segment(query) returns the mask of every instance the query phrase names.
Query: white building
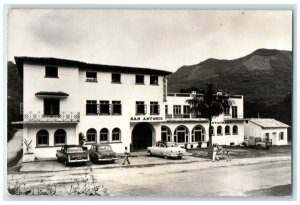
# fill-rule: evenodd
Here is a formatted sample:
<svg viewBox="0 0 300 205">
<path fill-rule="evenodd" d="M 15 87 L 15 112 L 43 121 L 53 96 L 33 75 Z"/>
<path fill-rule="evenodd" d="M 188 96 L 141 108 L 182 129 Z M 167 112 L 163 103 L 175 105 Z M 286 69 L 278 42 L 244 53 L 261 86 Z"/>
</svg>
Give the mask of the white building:
<svg viewBox="0 0 300 205">
<path fill-rule="evenodd" d="M 79 133 L 83 133 L 86 137 L 88 146 L 94 143 L 109 143 L 115 151 L 119 153 L 123 152 L 126 145 L 132 151 L 145 148 L 160 140 L 175 141 L 181 146 L 196 147 L 199 141 L 205 146 L 208 139 L 208 120 L 196 118 L 190 111 L 190 106 L 185 100 L 192 98 L 196 93 L 186 94 L 167 93 L 167 81 L 166 77 L 170 72 L 161 70 L 92 64 L 69 60 L 50 58 L 16 57 L 16 63 L 23 79 L 23 122 L 17 122 L 23 124 L 23 138 L 32 141 L 32 151 L 36 158 L 54 158 L 56 151 L 64 144 L 79 144 Z M 213 119 L 213 143 L 232 145 L 241 143 L 244 138 L 243 95 L 231 96 L 232 105 L 225 113 Z"/>
<path fill-rule="evenodd" d="M 255 137 L 259 137 L 263 139 L 264 140 L 272 140 L 272 144 L 275 145 L 288 145 L 287 128 L 291 126 L 289 126 L 285 124 L 274 119 L 255 118 L 251 118 L 251 119 L 246 120 L 245 127 L 245 137 L 248 138 L 252 136 Z"/>
</svg>

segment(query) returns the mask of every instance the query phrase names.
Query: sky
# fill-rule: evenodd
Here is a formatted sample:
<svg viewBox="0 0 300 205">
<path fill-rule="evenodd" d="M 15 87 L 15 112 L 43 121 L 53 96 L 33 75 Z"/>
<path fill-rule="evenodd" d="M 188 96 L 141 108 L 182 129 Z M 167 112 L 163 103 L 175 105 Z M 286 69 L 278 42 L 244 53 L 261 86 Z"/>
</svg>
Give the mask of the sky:
<svg viewBox="0 0 300 205">
<path fill-rule="evenodd" d="M 209 58 L 226 59 L 233 59 L 242 57 L 260 48 L 265 48 L 285 50 L 292 50 L 292 12 L 281 10 L 172 10 L 133 10 L 75 9 L 11 9 L 8 15 L 8 60 L 13 61 L 15 56 L 52 57 L 76 60 L 92 63 L 160 69 L 175 72 L 180 66 L 197 64 L 202 61 Z"/>
</svg>

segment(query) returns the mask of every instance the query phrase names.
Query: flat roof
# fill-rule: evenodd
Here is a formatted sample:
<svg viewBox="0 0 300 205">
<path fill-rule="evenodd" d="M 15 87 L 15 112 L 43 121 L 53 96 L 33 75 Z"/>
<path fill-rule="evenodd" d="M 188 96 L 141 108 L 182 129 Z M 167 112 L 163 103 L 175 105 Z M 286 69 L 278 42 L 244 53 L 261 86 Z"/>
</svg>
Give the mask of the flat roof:
<svg viewBox="0 0 300 205">
<path fill-rule="evenodd" d="M 33 57 L 21 56 L 19 57 L 15 57 L 15 62 L 22 77 L 23 75 L 23 65 L 26 64 L 41 65 L 56 66 L 73 67 L 77 67 L 80 69 L 84 69 L 97 71 L 104 72 L 112 72 L 129 73 L 140 74 L 138 73 L 145 74 L 150 74 L 164 76 L 171 74 L 171 72 L 163 70 L 146 68 L 132 67 L 121 66 L 111 65 L 95 64 L 87 63 L 79 61 L 65 59 L 49 57 Z"/>
</svg>

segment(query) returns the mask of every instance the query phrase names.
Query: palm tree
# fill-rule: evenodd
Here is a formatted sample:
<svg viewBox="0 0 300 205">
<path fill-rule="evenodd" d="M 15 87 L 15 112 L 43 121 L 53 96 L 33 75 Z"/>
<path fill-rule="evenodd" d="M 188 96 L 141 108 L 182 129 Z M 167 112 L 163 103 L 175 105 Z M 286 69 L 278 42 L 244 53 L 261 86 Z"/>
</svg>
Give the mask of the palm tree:
<svg viewBox="0 0 300 205">
<path fill-rule="evenodd" d="M 212 135 L 211 124 L 213 117 L 219 116 L 219 115 L 223 113 L 226 108 L 230 107 L 231 103 L 229 99 L 230 96 L 229 93 L 224 92 L 220 92 L 216 93 L 212 84 L 207 84 L 207 88 L 204 92 L 204 94 L 199 97 L 195 95 L 192 99 L 187 100 L 187 101 L 191 106 L 191 112 L 196 113 L 196 117 L 208 119 L 209 123 L 209 150 L 210 150 L 207 155 L 212 156 L 213 147 L 212 146 Z"/>
</svg>

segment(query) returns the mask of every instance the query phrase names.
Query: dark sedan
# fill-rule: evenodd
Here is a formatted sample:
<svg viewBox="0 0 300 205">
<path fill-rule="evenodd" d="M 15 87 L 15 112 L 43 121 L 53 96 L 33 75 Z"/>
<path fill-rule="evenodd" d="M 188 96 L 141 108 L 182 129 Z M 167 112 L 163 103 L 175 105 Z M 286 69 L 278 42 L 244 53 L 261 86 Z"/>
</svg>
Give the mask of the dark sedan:
<svg viewBox="0 0 300 205">
<path fill-rule="evenodd" d="M 96 145 L 92 145 L 90 150 L 89 151 L 90 160 L 96 162 L 111 162 L 113 163 L 118 159 L 116 154 L 112 149 L 110 145 L 100 144 L 94 144 Z"/>
</svg>

